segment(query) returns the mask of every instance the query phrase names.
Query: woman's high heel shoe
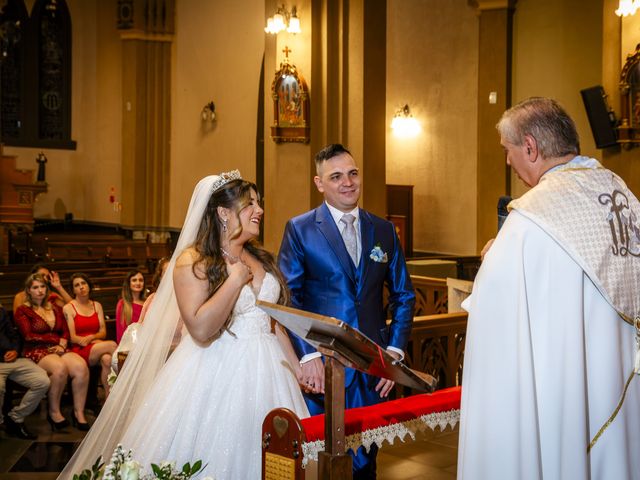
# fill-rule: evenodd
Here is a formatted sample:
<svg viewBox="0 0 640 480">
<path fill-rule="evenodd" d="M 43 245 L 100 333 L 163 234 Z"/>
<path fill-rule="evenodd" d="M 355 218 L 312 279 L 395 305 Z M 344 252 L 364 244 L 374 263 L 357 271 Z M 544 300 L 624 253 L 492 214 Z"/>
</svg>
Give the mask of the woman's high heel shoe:
<svg viewBox="0 0 640 480">
<path fill-rule="evenodd" d="M 71 420 L 74 427 L 81 431 L 89 431 L 90 427 L 91 427 L 89 423 L 87 422 L 80 422 L 77 418 L 75 414 L 75 412 L 72 412 Z"/>
<path fill-rule="evenodd" d="M 52 431 L 56 431 L 61 430 L 68 426 L 69 426 L 69 422 L 67 419 L 63 419 L 63 420 L 58 422 L 54 421 L 52 417 L 49 415 L 47 415 L 47 420 L 51 427 Z"/>
</svg>

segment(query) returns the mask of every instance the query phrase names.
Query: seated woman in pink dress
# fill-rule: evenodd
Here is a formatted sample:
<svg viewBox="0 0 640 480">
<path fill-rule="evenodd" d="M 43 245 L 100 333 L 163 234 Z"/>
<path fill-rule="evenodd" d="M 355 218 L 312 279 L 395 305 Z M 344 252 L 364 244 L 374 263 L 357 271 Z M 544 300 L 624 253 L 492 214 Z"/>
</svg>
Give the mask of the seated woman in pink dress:
<svg viewBox="0 0 640 480">
<path fill-rule="evenodd" d="M 127 327 L 131 324 L 139 321 L 146 295 L 144 275 L 140 271 L 136 270 L 128 274 L 123 284 L 122 293 L 122 297 L 118 302 L 116 309 L 116 340 L 119 343 Z"/>
<path fill-rule="evenodd" d="M 24 340 L 23 355 L 35 362 L 48 373 L 50 381 L 48 396 L 48 414 L 47 419 L 53 431 L 67 427 L 69 423 L 63 416 L 60 409 L 60 400 L 68 379 L 70 375 L 73 398 L 72 422 L 81 429 L 89 429 L 84 413 L 89 377 L 89 371 L 86 362 L 77 354 L 68 350 L 69 331 L 60 307 L 48 301 L 49 291 L 45 278 L 40 274 L 32 274 L 27 279 L 25 286 L 25 302 L 16 311 L 14 320 Z"/>
<path fill-rule="evenodd" d="M 106 325 L 102 305 L 90 299 L 92 285 L 87 275 L 83 273 L 76 273 L 71 276 L 72 291 L 76 297 L 62 309 L 69 329 L 71 344 L 71 350 L 81 356 L 89 366 L 101 364 L 101 381 L 107 395 L 109 391 L 107 379 L 110 369 L 111 357 L 117 346 L 114 341 L 106 340 Z"/>
</svg>

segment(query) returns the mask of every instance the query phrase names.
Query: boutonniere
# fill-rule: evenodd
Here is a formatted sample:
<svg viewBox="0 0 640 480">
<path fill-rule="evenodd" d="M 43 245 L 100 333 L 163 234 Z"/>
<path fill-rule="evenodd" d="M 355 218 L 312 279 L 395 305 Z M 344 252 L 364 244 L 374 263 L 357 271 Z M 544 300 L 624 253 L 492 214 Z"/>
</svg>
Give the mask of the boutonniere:
<svg viewBox="0 0 640 480">
<path fill-rule="evenodd" d="M 374 262 L 381 263 L 386 263 L 388 262 L 388 258 L 387 253 L 382 251 L 381 244 L 378 242 L 375 246 L 371 251 L 369 256 Z"/>
</svg>

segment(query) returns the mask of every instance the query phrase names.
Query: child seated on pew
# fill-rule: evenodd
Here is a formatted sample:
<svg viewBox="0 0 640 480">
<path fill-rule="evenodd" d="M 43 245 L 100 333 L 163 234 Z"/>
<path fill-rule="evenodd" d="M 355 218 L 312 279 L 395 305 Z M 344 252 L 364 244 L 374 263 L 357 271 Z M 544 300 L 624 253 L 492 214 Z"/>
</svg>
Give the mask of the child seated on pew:
<svg viewBox="0 0 640 480">
<path fill-rule="evenodd" d="M 31 269 L 30 274 L 41 274 L 44 278 L 47 284 L 49 295 L 47 299 L 50 303 L 58 305 L 61 308 L 72 299 L 72 298 L 62 285 L 60 278 L 57 272 L 51 270 L 44 264 L 36 264 Z M 25 303 L 26 295 L 24 290 L 22 290 L 15 295 L 13 303 L 13 313 L 15 314 L 18 308 Z"/>
<path fill-rule="evenodd" d="M 71 276 L 71 285 L 75 298 L 64 307 L 63 311 L 69 329 L 71 344 L 71 350 L 81 356 L 89 366 L 100 365 L 101 369 L 100 377 L 106 395 L 110 394 L 107 379 L 110 371 L 111 359 L 117 345 L 114 341 L 105 340 L 107 335 L 106 326 L 102 305 L 98 302 L 91 300 L 90 295 L 92 288 L 92 284 L 88 276 L 83 273 L 76 273 Z"/>
</svg>

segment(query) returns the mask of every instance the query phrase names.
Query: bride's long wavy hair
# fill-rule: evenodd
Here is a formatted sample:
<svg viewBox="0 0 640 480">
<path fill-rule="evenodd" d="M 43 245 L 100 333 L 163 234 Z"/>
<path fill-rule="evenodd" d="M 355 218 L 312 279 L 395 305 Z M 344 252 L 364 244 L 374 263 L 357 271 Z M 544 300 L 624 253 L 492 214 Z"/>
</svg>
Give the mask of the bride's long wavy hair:
<svg viewBox="0 0 640 480">
<path fill-rule="evenodd" d="M 228 277 L 226 263 L 221 251 L 222 246 L 221 242 L 223 230 L 223 224 L 217 212 L 218 207 L 228 208 L 238 219 L 238 228 L 228 233 L 230 239 L 237 238 L 242 232 L 242 227 L 239 221 L 239 213 L 251 203 L 251 189 L 259 196 L 257 186 L 253 183 L 238 179 L 229 182 L 212 193 L 208 203 L 197 233 L 194 248 L 199 256 L 192 266 L 193 274 L 200 279 L 197 269 L 200 265 L 205 272 L 209 283 L 209 299 Z M 290 293 L 284 278 L 276 264 L 275 257 L 261 246 L 256 240 L 252 239 L 244 244 L 244 248 L 261 262 L 265 271 L 271 273 L 276 278 L 280 285 L 280 296 L 278 300 L 279 304 L 288 305 L 290 300 Z"/>
</svg>

